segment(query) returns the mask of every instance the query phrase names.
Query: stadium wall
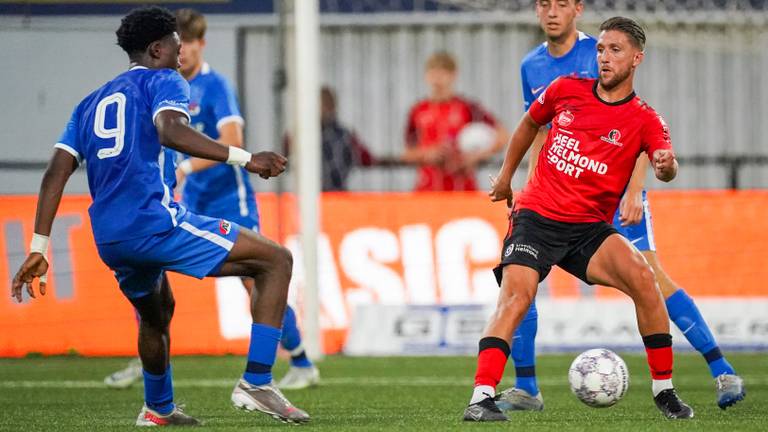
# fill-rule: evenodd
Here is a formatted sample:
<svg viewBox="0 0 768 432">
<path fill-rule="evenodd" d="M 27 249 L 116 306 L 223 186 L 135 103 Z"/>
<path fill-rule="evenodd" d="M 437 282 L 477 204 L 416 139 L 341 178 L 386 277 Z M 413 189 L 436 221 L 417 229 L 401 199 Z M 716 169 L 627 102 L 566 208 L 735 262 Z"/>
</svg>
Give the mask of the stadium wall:
<svg viewBox="0 0 768 432">
<path fill-rule="evenodd" d="M 447 49 L 456 55 L 460 64 L 458 91 L 485 104 L 508 128 L 514 127 L 522 112 L 518 71 L 523 55 L 542 39 L 530 12 L 518 15 L 450 13 L 323 15 L 321 23 L 322 81 L 338 90 L 340 120 L 355 130 L 377 156 L 391 156 L 401 153 L 404 122 L 409 106 L 427 93 L 422 77 L 424 60 L 434 50 Z M 646 59 L 638 74 L 637 92 L 666 117 L 679 156 L 766 155 L 768 104 L 768 50 L 768 26 L 763 22 L 731 22 L 728 14 L 713 12 L 705 16 L 678 23 L 648 21 L 649 39 Z M 0 101 L 0 161 L 46 161 L 72 107 L 87 93 L 125 68 L 125 56 L 114 44 L 114 32 L 120 17 L 22 17 L 0 16 L 0 51 L 14 66 L 0 68 L 0 84 L 4 96 Z M 240 83 L 246 120 L 247 144 L 252 149 L 281 149 L 281 143 L 274 143 L 272 76 L 274 69 L 274 18 L 267 15 L 211 15 L 206 56 L 211 64 L 235 82 L 241 61 Z M 349 182 L 354 190 L 410 190 L 415 182 L 412 168 L 388 168 L 356 169 Z M 723 188 L 728 186 L 728 166 L 687 164 L 676 181 L 667 185 L 652 183 L 655 188 Z M 42 171 L 14 171 L 0 185 L 0 193 L 35 193 Z M 746 165 L 741 171 L 742 188 L 768 188 L 768 172 L 763 165 Z M 66 192 L 85 193 L 88 187 L 82 172 L 77 173 Z M 594 32 L 598 17 L 587 16 L 583 29 Z M 254 182 L 259 191 L 275 191 L 275 183 Z M 482 185 L 496 163 L 477 173 Z M 292 190 L 290 177 L 281 190 Z"/>
<path fill-rule="evenodd" d="M 501 243 L 507 228 L 504 206 L 489 204 L 484 194 L 392 194 L 325 194 L 322 199 L 322 234 L 319 241 L 321 319 L 326 353 L 342 352 L 352 327 L 347 353 L 385 354 L 439 352 L 475 351 L 477 335 L 498 292 L 491 270 L 499 258 Z M 8 295 L 13 274 L 24 259 L 32 232 L 36 200 L 35 196 L 0 196 L 0 278 L 3 295 L 0 299 L 0 356 L 17 357 L 32 353 L 59 354 L 74 352 L 90 356 L 135 355 L 136 326 L 134 313 L 96 252 L 87 214 L 88 196 L 68 196 L 63 199 L 52 235 L 50 289 L 46 296 L 17 305 Z M 709 191 L 659 191 L 650 194 L 660 259 L 668 273 L 697 299 L 723 349 L 768 349 L 768 267 L 765 260 L 768 237 L 763 222 L 768 211 L 768 191 L 721 192 Z M 556 269 L 539 289 L 541 350 L 576 349 L 574 343 L 642 348 L 634 331 L 633 307 L 616 291 L 603 287 L 589 287 Z M 172 331 L 175 354 L 245 354 L 250 321 L 245 293 L 236 278 L 198 280 L 171 274 L 177 305 Z M 297 238 L 297 221 L 294 216 L 285 219 L 280 231 L 274 218 L 264 217 L 263 233 L 270 238 L 280 238 L 294 253 L 295 270 L 290 299 L 301 311 L 301 256 Z M 294 214 L 295 200 L 290 195 L 259 194 L 262 215 Z M 685 345 L 678 332 L 674 340 Z"/>
</svg>

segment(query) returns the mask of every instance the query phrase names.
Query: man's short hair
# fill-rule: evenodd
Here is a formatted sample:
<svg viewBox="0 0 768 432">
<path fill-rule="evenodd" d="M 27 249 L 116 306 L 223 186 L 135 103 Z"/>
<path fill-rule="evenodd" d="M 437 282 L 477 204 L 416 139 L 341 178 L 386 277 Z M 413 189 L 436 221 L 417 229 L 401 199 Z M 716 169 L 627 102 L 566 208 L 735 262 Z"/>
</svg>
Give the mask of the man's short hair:
<svg viewBox="0 0 768 432">
<path fill-rule="evenodd" d="M 122 18 L 120 26 L 116 32 L 117 39 L 117 43 L 127 54 L 132 55 L 144 52 L 150 44 L 174 33 L 177 29 L 177 24 L 174 15 L 167 9 L 155 6 L 134 9 Z"/>
<path fill-rule="evenodd" d="M 188 41 L 203 39 L 207 29 L 207 23 L 205 17 L 196 10 L 188 8 L 177 10 L 176 15 L 179 31 L 181 39 Z"/>
<path fill-rule="evenodd" d="M 426 70 L 437 68 L 453 72 L 457 71 L 457 64 L 455 58 L 449 53 L 445 51 L 441 51 L 433 54 L 429 57 L 426 63 Z"/>
<path fill-rule="evenodd" d="M 627 35 L 631 42 L 642 51 L 643 50 L 646 42 L 646 36 L 642 27 L 635 21 L 629 18 L 617 16 L 610 18 L 602 23 L 600 27 L 600 31 L 605 31 L 614 30 L 622 32 Z"/>
</svg>

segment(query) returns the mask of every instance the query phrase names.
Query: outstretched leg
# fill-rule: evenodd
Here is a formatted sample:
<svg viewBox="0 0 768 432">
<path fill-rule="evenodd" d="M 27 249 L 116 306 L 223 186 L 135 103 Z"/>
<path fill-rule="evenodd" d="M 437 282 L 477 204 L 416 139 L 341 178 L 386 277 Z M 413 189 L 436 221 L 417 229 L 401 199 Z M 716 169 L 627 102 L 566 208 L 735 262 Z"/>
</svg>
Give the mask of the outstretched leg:
<svg viewBox="0 0 768 432">
<path fill-rule="evenodd" d="M 510 347 L 508 342 L 528 311 L 536 292 L 539 279 L 539 272 L 529 267 L 515 264 L 511 264 L 503 267 L 501 286 L 496 309 L 479 343 L 479 350 L 475 381 L 475 385 L 470 403 L 464 414 L 464 420 L 471 421 L 492 421 L 507 420 L 506 416 L 498 410 L 494 401 L 496 387 L 501 380 L 506 363 L 510 353 Z"/>
<path fill-rule="evenodd" d="M 310 417 L 303 411 L 293 406 L 272 384 L 272 368 L 275 361 L 277 346 L 281 338 L 281 328 L 286 305 L 288 289 L 292 270 L 292 255 L 287 249 L 268 239 L 250 230 L 241 229 L 237 238 L 225 261 L 214 276 L 232 276 L 249 277 L 254 280 L 254 291 L 251 296 L 251 312 L 253 320 L 246 370 L 230 397 L 235 405 L 250 410 L 258 410 L 286 422 L 306 422 Z"/>
<path fill-rule="evenodd" d="M 734 369 L 722 353 L 710 329 L 693 300 L 690 296 L 669 277 L 662 267 L 655 252 L 650 250 L 641 252 L 653 269 L 671 319 L 680 330 L 692 346 L 701 354 L 708 364 L 712 377 L 716 379 L 717 401 L 719 407 L 724 409 L 744 399 L 746 393 L 743 385 L 743 381 L 736 373 Z"/>
<path fill-rule="evenodd" d="M 639 252 L 625 238 L 618 234 L 613 234 L 606 238 L 590 260 L 587 269 L 587 277 L 590 282 L 615 287 L 628 295 L 635 304 L 638 326 L 646 348 L 647 358 L 652 377 L 652 390 L 657 406 L 668 418 L 693 418 L 693 411 L 678 398 L 672 384 L 672 369 L 673 363 L 672 340 L 669 330 L 669 320 L 663 299 L 657 287 L 653 271 Z"/>
</svg>

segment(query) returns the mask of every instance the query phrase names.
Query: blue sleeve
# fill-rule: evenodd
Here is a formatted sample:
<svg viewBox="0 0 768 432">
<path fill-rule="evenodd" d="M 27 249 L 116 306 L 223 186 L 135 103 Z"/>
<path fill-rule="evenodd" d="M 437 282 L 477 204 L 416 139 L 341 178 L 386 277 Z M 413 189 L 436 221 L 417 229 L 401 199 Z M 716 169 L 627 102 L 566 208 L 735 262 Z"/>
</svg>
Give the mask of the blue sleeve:
<svg viewBox="0 0 768 432">
<path fill-rule="evenodd" d="M 590 73 L 590 78 L 598 79 L 599 77 L 599 70 L 597 60 L 597 56 L 592 54 L 591 59 L 589 71 Z"/>
<path fill-rule="evenodd" d="M 521 66 L 521 74 L 522 90 L 524 102 L 524 110 L 527 112 L 531 104 L 535 98 L 533 94 L 529 83 L 527 77 L 525 70 L 524 63 Z"/>
<path fill-rule="evenodd" d="M 239 110 L 237 98 L 233 89 L 223 77 L 216 77 L 218 78 L 215 82 L 215 91 L 206 93 L 207 96 L 210 95 L 213 112 L 216 123 L 217 130 L 223 125 L 232 121 L 236 122 L 243 126 L 244 121 Z"/>
<path fill-rule="evenodd" d="M 82 162 L 84 152 L 81 146 L 80 140 L 78 139 L 79 111 L 79 105 L 73 112 L 65 128 L 54 147 L 70 153 L 77 160 L 78 164 Z"/>
<path fill-rule="evenodd" d="M 597 79 L 599 78 L 599 69 L 597 59 L 597 50 L 596 46 L 597 42 L 594 38 L 590 38 L 588 43 L 584 43 L 583 47 L 579 53 L 583 60 L 580 62 L 582 65 L 586 65 L 586 69 L 588 73 L 588 78 Z"/>
<path fill-rule="evenodd" d="M 167 69 L 159 70 L 150 80 L 148 84 L 149 96 L 150 96 L 153 122 L 159 112 L 166 110 L 172 110 L 180 112 L 184 114 L 190 119 L 188 108 L 190 96 L 190 91 L 189 84 L 178 72 Z"/>
</svg>

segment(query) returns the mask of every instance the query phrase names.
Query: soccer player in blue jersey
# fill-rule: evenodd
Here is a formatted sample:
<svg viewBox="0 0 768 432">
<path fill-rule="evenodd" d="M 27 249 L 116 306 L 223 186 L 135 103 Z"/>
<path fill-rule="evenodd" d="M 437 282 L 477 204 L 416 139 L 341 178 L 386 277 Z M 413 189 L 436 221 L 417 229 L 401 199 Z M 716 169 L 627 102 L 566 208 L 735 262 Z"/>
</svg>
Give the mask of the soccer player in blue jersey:
<svg viewBox="0 0 768 432">
<path fill-rule="evenodd" d="M 654 271 L 670 317 L 695 349 L 703 355 L 715 380 L 717 405 L 723 410 L 746 397 L 743 382 L 721 352 L 710 330 L 692 299 L 682 288 L 675 284 L 662 268 L 656 255 L 649 207 L 644 188 L 648 159 L 642 155 L 637 162 L 634 171 L 613 221 L 615 228 L 639 249 Z M 525 109 L 558 77 L 568 75 L 589 78 L 598 78 L 596 39 L 577 30 L 575 20 L 582 14 L 584 6 L 582 0 L 537 0 L 536 13 L 547 40 L 527 54 L 520 65 Z M 544 405 L 535 375 L 535 339 L 537 331 L 537 311 L 535 301 L 513 337 L 511 355 L 515 364 L 516 376 L 515 386 L 499 394 L 497 403 L 503 410 L 542 410 Z M 548 127 L 542 127 L 535 139 L 531 150 L 529 176 L 533 173 L 539 152 L 548 132 Z"/>
<path fill-rule="evenodd" d="M 30 253 L 13 279 L 12 295 L 20 302 L 24 286 L 30 297 L 35 297 L 32 282 L 40 277 L 39 294 L 45 294 L 48 237 L 67 180 L 80 163 L 85 162 L 92 201 L 89 211 L 94 238 L 101 258 L 114 272 L 121 290 L 140 315 L 138 346 L 143 369 L 145 402 L 136 421 L 136 426 L 194 425 L 200 422 L 182 411 L 174 403 L 170 357 L 170 325 L 175 301 L 165 271 L 173 271 L 200 278 L 208 276 L 254 277 L 258 293 L 250 304 L 253 321 L 246 369 L 230 396 L 235 406 L 260 411 L 286 422 L 307 422 L 310 416 L 290 403 L 272 383 L 271 372 L 280 335 L 292 267 L 292 256 L 287 249 L 234 222 L 195 214 L 175 202 L 165 177 L 174 169 L 166 148 L 198 157 L 240 166 L 265 178 L 277 176 L 285 170 L 286 158 L 271 152 L 252 154 L 240 148 L 222 145 L 189 126 L 189 84 L 178 74 L 180 46 L 175 17 L 165 8 L 149 7 L 134 10 L 123 18 L 117 33 L 118 45 L 129 55 L 130 68 L 96 90 L 77 105 L 57 145 L 42 181 Z"/>
<path fill-rule="evenodd" d="M 180 73 L 190 84 L 190 97 L 189 108 L 192 127 L 223 144 L 243 148 L 243 121 L 234 90 L 224 76 L 213 70 L 203 58 L 207 25 L 204 15 L 192 9 L 181 9 L 176 12 L 179 35 L 182 41 Z M 181 205 L 194 213 L 227 220 L 258 232 L 260 223 L 257 205 L 247 172 L 243 167 L 229 165 L 210 160 L 183 155 L 184 159 L 179 164 L 175 174 L 168 177 L 170 187 L 183 184 Z M 281 344 L 291 355 L 291 367 L 277 386 L 283 389 L 302 389 L 319 383 L 319 372 L 307 356 L 303 345 L 294 310 L 287 305 L 283 322 Z M 105 384 L 112 388 L 125 388 L 142 378 L 140 364 L 132 360 L 125 369 L 117 371 L 105 378 Z M 254 281 L 250 278 L 242 278 L 243 284 L 249 293 L 253 292 Z"/>
</svg>

